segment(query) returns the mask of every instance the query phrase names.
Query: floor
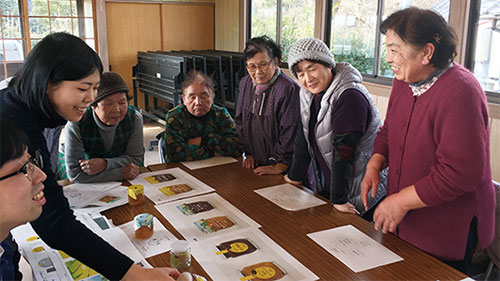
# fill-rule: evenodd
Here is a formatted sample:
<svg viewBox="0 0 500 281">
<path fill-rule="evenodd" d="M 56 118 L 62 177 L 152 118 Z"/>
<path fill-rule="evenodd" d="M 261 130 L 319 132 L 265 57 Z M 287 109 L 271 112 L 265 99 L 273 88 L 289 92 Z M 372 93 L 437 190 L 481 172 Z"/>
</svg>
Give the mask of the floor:
<svg viewBox="0 0 500 281">
<path fill-rule="evenodd" d="M 153 164 L 161 163 L 159 154 L 158 149 L 156 136 L 164 130 L 163 126 L 157 123 L 149 123 L 145 121 L 144 126 L 144 146 L 146 150 L 144 160 L 146 166 Z"/>
<path fill-rule="evenodd" d="M 144 133 L 145 161 L 145 166 L 161 163 L 158 149 L 156 136 L 164 130 L 163 126 L 155 122 L 151 123 L 145 121 L 144 126 Z M 485 274 L 489 264 L 489 257 L 484 253 L 479 253 L 474 256 L 472 266 L 471 264 L 469 275 L 475 280 L 484 280 Z M 20 264 L 20 269 L 24 276 L 23 281 L 32 281 L 31 269 L 28 263 L 22 258 Z M 500 281 L 500 273 L 497 267 L 494 267 L 491 275 L 488 280 L 496 280 Z"/>
</svg>

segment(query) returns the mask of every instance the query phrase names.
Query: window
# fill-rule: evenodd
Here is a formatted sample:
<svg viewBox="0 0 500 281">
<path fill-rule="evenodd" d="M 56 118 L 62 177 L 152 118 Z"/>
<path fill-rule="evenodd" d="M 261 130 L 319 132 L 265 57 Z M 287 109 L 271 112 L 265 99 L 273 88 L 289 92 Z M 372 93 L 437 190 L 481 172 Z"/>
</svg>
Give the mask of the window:
<svg viewBox="0 0 500 281">
<path fill-rule="evenodd" d="M 18 1 L 10 0 L 0 0 L 0 19 L 1 23 L 0 58 L 0 80 L 7 77 L 8 73 L 14 73 L 21 65 L 24 59 L 26 46 L 25 45 L 25 39 L 23 35 L 23 19 L 21 15 L 20 3 Z"/>
<path fill-rule="evenodd" d="M 0 0 L 1 29 L 0 60 L 1 65 L 0 76 L 0 80 L 13 75 L 20 67 L 27 53 L 44 37 L 53 32 L 66 32 L 77 36 L 81 38 L 95 50 L 96 44 L 94 26 L 93 0 Z"/>
<path fill-rule="evenodd" d="M 333 0 L 331 11 L 331 26 L 330 47 L 336 61 L 342 61 L 349 62 L 362 73 L 374 77 L 382 76 L 389 77 L 393 77 L 392 69 L 385 61 L 386 49 L 381 47 L 384 40 L 384 36 L 378 32 L 378 25 L 386 18 L 395 11 L 412 6 L 428 9 L 433 9 L 438 12 L 446 19 L 448 19 L 449 9 L 449 0 L 348 0 Z"/>
<path fill-rule="evenodd" d="M 309 0 L 251 0 L 251 27 L 250 37 L 254 37 L 266 35 L 273 39 L 281 46 L 283 54 L 283 61 L 287 61 L 288 52 L 293 43 L 299 39 L 314 36 L 315 1 Z"/>
<path fill-rule="evenodd" d="M 475 13 L 470 13 L 477 19 L 471 27 L 474 35 L 469 42 L 472 43 L 469 61 L 468 66 L 473 72 L 485 91 L 491 92 L 488 96 L 500 97 L 500 53 L 494 50 L 500 49 L 500 2 L 492 0 L 483 0 L 478 3 L 478 7 L 474 7 Z"/>
</svg>

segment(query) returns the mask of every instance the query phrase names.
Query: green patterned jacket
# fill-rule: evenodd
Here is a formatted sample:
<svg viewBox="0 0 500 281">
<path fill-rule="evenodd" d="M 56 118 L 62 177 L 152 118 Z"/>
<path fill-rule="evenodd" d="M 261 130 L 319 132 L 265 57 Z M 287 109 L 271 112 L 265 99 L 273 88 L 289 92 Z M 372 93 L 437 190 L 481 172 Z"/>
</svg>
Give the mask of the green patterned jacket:
<svg viewBox="0 0 500 281">
<path fill-rule="evenodd" d="M 236 158 L 241 156 L 241 150 L 238 146 L 237 135 L 234 122 L 226 108 L 213 105 L 207 114 L 201 117 L 194 116 L 188 112 L 185 106 L 181 104 L 169 111 L 166 116 L 166 126 L 164 138 L 164 144 L 165 158 L 167 162 L 190 161 L 204 159 L 212 157 L 217 153 L 223 156 L 231 156 Z M 202 137 L 200 146 L 187 144 L 188 140 L 197 137 Z"/>
</svg>

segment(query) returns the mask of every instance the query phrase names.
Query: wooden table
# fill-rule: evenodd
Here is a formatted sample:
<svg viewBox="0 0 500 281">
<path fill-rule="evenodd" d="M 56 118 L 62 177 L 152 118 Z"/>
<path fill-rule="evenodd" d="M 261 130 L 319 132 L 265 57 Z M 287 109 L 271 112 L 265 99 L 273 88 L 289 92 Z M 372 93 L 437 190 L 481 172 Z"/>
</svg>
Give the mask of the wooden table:
<svg viewBox="0 0 500 281">
<path fill-rule="evenodd" d="M 150 171 L 156 171 L 168 168 L 179 167 L 215 189 L 217 193 L 262 226 L 261 230 L 322 280 L 461 280 L 467 276 L 433 257 L 391 234 L 383 234 L 379 231 L 374 230 L 373 225 L 358 216 L 339 212 L 330 204 L 324 205 L 295 212 L 286 211 L 257 194 L 252 190 L 285 183 L 282 176 L 255 176 L 251 170 L 241 168 L 241 162 L 195 170 L 190 170 L 180 164 L 161 164 L 148 167 Z M 348 224 L 352 225 L 403 258 L 403 261 L 361 272 L 355 273 L 308 237 L 307 234 Z M 167 229 L 179 238 L 183 238 L 154 207 L 154 205 L 148 198 L 146 204 L 134 207 L 127 205 L 106 211 L 105 215 L 118 225 L 132 220 L 135 215 L 144 212 L 150 212 L 159 219 Z M 154 267 L 169 266 L 170 261 L 168 252 L 148 259 Z M 206 273 L 195 260 L 189 271 L 208 277 Z"/>
</svg>

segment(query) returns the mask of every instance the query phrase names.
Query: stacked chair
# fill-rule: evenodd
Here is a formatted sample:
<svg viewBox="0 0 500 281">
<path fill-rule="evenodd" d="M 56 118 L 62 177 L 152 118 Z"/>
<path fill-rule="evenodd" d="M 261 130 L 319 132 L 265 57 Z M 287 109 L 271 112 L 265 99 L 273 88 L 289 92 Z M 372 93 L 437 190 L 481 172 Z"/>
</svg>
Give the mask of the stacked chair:
<svg viewBox="0 0 500 281">
<path fill-rule="evenodd" d="M 247 74 L 242 53 L 216 50 L 178 50 L 166 52 L 164 51 L 158 51 L 138 52 L 138 61 L 137 65 L 133 67 L 133 87 L 134 105 L 138 107 L 138 101 L 137 94 L 139 90 L 145 94 L 145 106 L 140 112 L 145 116 L 153 120 L 163 123 L 167 111 L 182 102 L 181 95 L 181 84 L 190 70 L 194 69 L 206 74 L 213 80 L 215 88 L 215 96 L 214 103 L 218 105 L 226 107 L 233 117 L 235 112 L 238 94 L 238 86 L 241 78 Z M 158 105 L 158 100 L 162 100 L 167 102 L 167 107 Z M 149 102 L 148 96 L 153 96 L 153 105 L 151 106 Z"/>
</svg>

